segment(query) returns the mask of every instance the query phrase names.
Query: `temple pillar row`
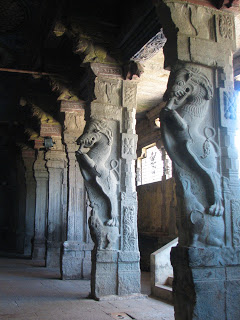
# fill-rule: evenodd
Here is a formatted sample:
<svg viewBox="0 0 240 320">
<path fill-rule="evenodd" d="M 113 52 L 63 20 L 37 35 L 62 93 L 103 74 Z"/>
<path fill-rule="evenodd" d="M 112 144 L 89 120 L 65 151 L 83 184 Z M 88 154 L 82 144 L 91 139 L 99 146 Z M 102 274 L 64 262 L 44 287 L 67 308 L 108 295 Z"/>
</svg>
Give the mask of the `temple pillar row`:
<svg viewBox="0 0 240 320">
<path fill-rule="evenodd" d="M 173 163 L 181 210 L 181 214 L 178 218 L 179 244 L 171 251 L 171 260 L 174 271 L 173 292 L 174 298 L 175 318 L 179 320 L 194 319 L 239 319 L 240 315 L 238 304 L 240 293 L 238 283 L 240 279 L 240 246 L 239 219 L 240 199 L 237 163 L 237 154 L 234 144 L 234 137 L 236 126 L 236 102 L 233 84 L 232 52 L 235 48 L 235 34 L 233 14 L 226 10 L 218 10 L 184 1 L 166 1 L 156 2 L 157 11 L 167 39 L 164 49 L 165 65 L 171 72 L 165 97 L 167 102 L 160 115 L 161 129 L 165 147 Z"/>
<path fill-rule="evenodd" d="M 90 92 L 94 88 L 93 100 L 86 105 L 77 99 L 69 100 L 64 100 L 64 95 L 60 96 L 60 114 L 61 123 L 35 106 L 35 110 L 40 122 L 40 136 L 35 136 L 36 162 L 27 165 L 32 168 L 36 185 L 36 198 L 34 224 L 33 252 L 32 256 L 34 260 L 45 261 L 46 267 L 59 269 L 62 279 L 72 279 L 91 278 L 91 296 L 96 299 L 107 299 L 118 296 L 131 295 L 135 298 L 141 297 L 140 292 L 140 275 L 137 227 L 137 196 L 135 184 L 135 167 L 137 140 L 135 127 L 137 80 L 123 80 L 122 67 L 118 66 L 93 63 L 90 67 L 89 88 Z M 27 222 L 33 227 L 33 219 Z M 31 190 L 34 194 L 35 187 Z"/>
</svg>

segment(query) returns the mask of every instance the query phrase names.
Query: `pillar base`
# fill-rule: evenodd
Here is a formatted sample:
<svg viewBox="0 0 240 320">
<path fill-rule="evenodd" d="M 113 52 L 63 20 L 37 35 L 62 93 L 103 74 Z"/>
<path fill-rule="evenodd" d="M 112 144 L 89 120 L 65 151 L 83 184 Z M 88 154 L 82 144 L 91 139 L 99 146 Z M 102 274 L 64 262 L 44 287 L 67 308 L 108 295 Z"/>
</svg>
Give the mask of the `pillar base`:
<svg viewBox="0 0 240 320">
<path fill-rule="evenodd" d="M 93 248 L 93 244 L 84 244 L 76 242 L 70 241 L 65 241 L 63 245 L 63 251 L 61 271 L 61 276 L 63 280 L 70 279 L 91 279 L 91 252 Z"/>
<path fill-rule="evenodd" d="M 176 247 L 171 250 L 171 261 L 174 271 L 173 291 L 175 315 L 175 320 L 195 320 L 206 319 L 221 320 L 230 319 L 235 320 L 240 319 L 240 310 L 239 306 L 240 296 L 240 248 L 219 248 L 215 247 L 209 248 L 196 248 Z"/>
<path fill-rule="evenodd" d="M 47 241 L 47 246 L 46 263 L 46 267 L 51 268 L 59 268 L 60 270 L 60 262 L 61 246 L 61 242 L 55 242 Z"/>
<path fill-rule="evenodd" d="M 16 249 L 17 253 L 25 254 L 24 253 L 24 246 L 25 236 L 24 232 L 17 232 L 16 235 Z"/>
<path fill-rule="evenodd" d="M 44 240 L 44 242 L 40 241 L 39 242 L 35 240 L 33 244 L 33 249 L 32 258 L 33 260 L 37 260 L 41 261 L 46 259 L 46 244 Z"/>
<path fill-rule="evenodd" d="M 32 236 L 25 235 L 27 236 L 25 236 L 24 245 L 24 255 L 27 256 L 31 256 L 32 254 Z"/>
<path fill-rule="evenodd" d="M 95 253 L 93 250 L 92 257 L 91 297 L 97 300 L 102 300 L 106 298 L 113 300 L 113 296 L 130 296 L 134 295 L 135 297 L 141 292 L 139 258 L 140 260 L 139 252 L 120 252 L 112 250 L 99 250 Z"/>
</svg>

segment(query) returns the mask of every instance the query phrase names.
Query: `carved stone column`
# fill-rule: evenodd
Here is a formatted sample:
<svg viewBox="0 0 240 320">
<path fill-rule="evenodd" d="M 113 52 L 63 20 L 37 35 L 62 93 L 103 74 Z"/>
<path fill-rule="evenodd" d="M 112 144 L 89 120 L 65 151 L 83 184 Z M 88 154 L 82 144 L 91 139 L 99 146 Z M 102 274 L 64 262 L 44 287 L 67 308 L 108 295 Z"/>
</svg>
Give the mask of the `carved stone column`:
<svg viewBox="0 0 240 320">
<path fill-rule="evenodd" d="M 34 236 L 33 247 L 33 251 L 32 258 L 35 260 L 45 260 L 46 256 L 46 227 L 47 219 L 48 197 L 48 172 L 46 166 L 46 161 L 44 157 L 45 155 L 45 150 L 38 150 L 37 155 L 37 159 L 34 164 L 34 175 L 36 182 L 36 198 L 35 221 Z M 36 139 L 35 142 L 35 147 L 37 147 L 36 144 Z"/>
<path fill-rule="evenodd" d="M 107 296 L 120 296 L 133 294 L 137 296 L 140 292 L 140 279 L 139 256 L 137 232 L 137 198 L 135 186 L 135 172 L 134 161 L 136 157 L 136 150 L 137 136 L 135 132 L 136 90 L 136 82 L 122 79 L 120 67 L 94 63 L 91 67 L 96 77 L 95 82 L 95 100 L 91 102 L 90 111 L 91 115 L 87 122 L 84 133 L 79 139 L 80 146 L 77 155 L 81 171 L 85 180 L 85 184 L 90 202 L 91 214 L 89 221 L 91 235 L 95 245 L 92 255 L 91 293 L 94 298 L 101 299 Z"/>
<path fill-rule="evenodd" d="M 47 229 L 47 242 L 46 265 L 48 267 L 55 267 L 60 268 L 61 254 L 61 249 L 63 241 L 66 239 L 66 219 L 67 197 L 66 161 L 66 155 L 61 140 L 61 126 L 57 123 L 50 124 L 41 124 L 41 136 L 46 137 L 51 137 L 53 141 L 53 147 L 46 152 L 45 156 L 47 169 L 49 174 L 48 197 L 48 206 Z"/>
<path fill-rule="evenodd" d="M 26 205 L 25 224 L 25 228 L 24 251 L 24 255 L 31 256 L 32 254 L 32 245 L 34 234 L 35 207 L 36 193 L 36 184 L 33 173 L 33 164 L 35 160 L 35 151 L 29 148 L 25 148 L 23 149 L 22 150 L 22 157 L 24 162 L 25 170 L 26 192 Z"/>
<path fill-rule="evenodd" d="M 68 166 L 68 194 L 67 241 L 65 241 L 63 245 L 62 266 L 61 272 L 63 279 L 82 279 L 80 278 L 90 279 L 91 269 L 91 250 L 93 249 L 93 245 L 89 232 L 85 191 L 84 182 L 75 154 L 79 146 L 77 144 L 77 139 L 82 133 L 85 125 L 84 114 L 84 106 L 83 102 L 79 102 L 61 101 L 61 112 L 65 112 L 64 133 L 64 143 L 66 147 Z"/>
<path fill-rule="evenodd" d="M 179 245 L 171 250 L 171 260 L 174 270 L 173 292 L 174 296 L 175 318 L 180 320 L 193 319 L 240 319 L 239 303 L 240 295 L 239 283 L 240 279 L 240 239 L 239 216 L 240 204 L 239 181 L 237 177 L 237 156 L 233 141 L 236 124 L 236 107 L 233 90 L 232 55 L 235 45 L 234 17 L 231 13 L 201 6 L 182 1 L 159 1 L 157 7 L 167 40 L 165 47 L 165 67 L 171 70 L 166 96 L 167 103 L 161 112 L 161 129 L 166 149 L 173 161 L 181 208 L 181 214 L 178 218 Z"/>
</svg>

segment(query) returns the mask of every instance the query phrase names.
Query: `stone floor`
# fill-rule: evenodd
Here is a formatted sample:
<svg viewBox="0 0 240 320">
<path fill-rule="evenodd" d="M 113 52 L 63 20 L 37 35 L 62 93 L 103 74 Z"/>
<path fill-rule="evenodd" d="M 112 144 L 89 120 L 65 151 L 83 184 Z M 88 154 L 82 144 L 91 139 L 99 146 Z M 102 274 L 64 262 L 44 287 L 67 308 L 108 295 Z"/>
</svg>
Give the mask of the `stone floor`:
<svg viewBox="0 0 240 320">
<path fill-rule="evenodd" d="M 59 274 L 56 269 L 48 269 L 35 264 L 30 260 L 18 259 L 0 258 L 0 320 L 10 319 L 21 320 L 101 320 L 121 319 L 152 320 L 174 320 L 174 312 L 172 306 L 155 299 L 147 297 L 136 300 L 130 300 L 126 299 L 119 301 L 102 301 L 98 302 L 87 298 L 90 290 L 90 281 L 84 280 L 59 280 Z M 142 273 L 142 293 L 149 294 L 150 290 L 149 273 Z"/>
</svg>

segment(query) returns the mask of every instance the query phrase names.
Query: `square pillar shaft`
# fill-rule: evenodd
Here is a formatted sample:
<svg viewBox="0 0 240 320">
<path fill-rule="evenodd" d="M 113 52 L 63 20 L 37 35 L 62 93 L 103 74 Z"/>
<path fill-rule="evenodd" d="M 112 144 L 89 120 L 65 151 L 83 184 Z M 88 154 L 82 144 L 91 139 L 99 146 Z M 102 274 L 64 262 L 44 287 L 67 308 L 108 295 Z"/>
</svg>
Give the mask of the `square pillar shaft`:
<svg viewBox="0 0 240 320">
<path fill-rule="evenodd" d="M 35 218 L 34 237 L 33 246 L 33 250 L 32 259 L 41 261 L 46 259 L 46 228 L 47 218 L 48 196 L 48 172 L 46 166 L 46 160 L 44 159 L 44 155 L 45 151 L 41 150 L 38 150 L 37 159 L 34 164 L 34 175 L 36 182 L 36 197 Z"/>
<path fill-rule="evenodd" d="M 34 225 L 35 215 L 36 193 L 36 184 L 33 173 L 33 164 L 35 160 L 35 150 L 32 150 L 28 148 L 29 149 L 23 149 L 22 151 L 22 155 L 24 163 L 25 169 L 26 191 L 26 204 L 25 227 L 25 232 L 24 251 L 24 255 L 29 256 L 33 255 L 32 254 L 32 247 L 34 235 Z"/>
<path fill-rule="evenodd" d="M 157 9 L 167 40 L 164 50 L 165 54 L 165 67 L 171 70 L 166 96 L 167 102 L 160 115 L 162 136 L 167 151 L 172 160 L 177 184 L 181 213 L 178 218 L 179 244 L 171 251 L 171 260 L 174 271 L 173 289 L 175 316 L 177 320 L 227 319 L 236 320 L 240 318 L 239 298 L 240 264 L 239 256 L 240 248 L 239 218 L 240 206 L 240 189 L 237 166 L 237 154 L 234 143 L 237 116 L 236 111 L 236 98 L 233 87 L 232 53 L 235 49 L 235 38 L 234 17 L 232 13 L 182 1 L 166 1 L 157 2 Z"/>
<path fill-rule="evenodd" d="M 59 268 L 60 272 L 61 260 L 61 254 L 62 244 L 66 238 L 66 228 L 67 220 L 66 222 L 67 206 L 67 183 L 66 154 L 61 139 L 61 124 L 57 123 L 42 123 L 40 134 L 44 137 L 52 137 L 53 145 L 45 154 L 46 164 L 49 175 L 48 196 L 48 205 L 47 228 L 47 241 L 46 264 L 47 267 L 52 267 Z"/>
<path fill-rule="evenodd" d="M 118 296 L 131 295 L 138 296 L 140 292 L 140 279 L 139 256 L 137 233 L 137 198 L 135 186 L 135 167 L 137 135 L 135 133 L 136 91 L 136 81 L 123 80 L 120 67 L 95 63 L 91 65 L 95 78 L 95 87 L 94 94 L 96 99 L 91 102 L 90 109 L 90 116 L 87 120 L 83 135 L 78 139 L 80 147 L 77 153 L 79 164 L 85 183 L 92 211 L 89 221 L 91 235 L 95 245 L 92 256 L 91 296 L 97 299 L 106 299 Z"/>
<path fill-rule="evenodd" d="M 68 165 L 68 172 L 67 176 L 68 184 L 68 201 L 67 224 L 67 239 L 63 244 L 63 251 L 61 269 L 62 279 L 90 279 L 91 269 L 91 251 L 93 248 L 93 244 L 90 236 L 88 224 L 87 207 L 86 195 L 83 178 L 75 154 L 78 148 L 77 142 L 77 138 L 82 134 L 85 123 L 84 116 L 84 105 L 82 101 L 77 102 L 61 101 L 61 112 L 65 112 L 64 133 L 64 142 L 66 150 Z"/>
</svg>

